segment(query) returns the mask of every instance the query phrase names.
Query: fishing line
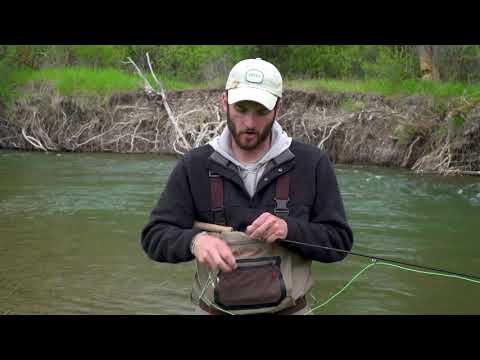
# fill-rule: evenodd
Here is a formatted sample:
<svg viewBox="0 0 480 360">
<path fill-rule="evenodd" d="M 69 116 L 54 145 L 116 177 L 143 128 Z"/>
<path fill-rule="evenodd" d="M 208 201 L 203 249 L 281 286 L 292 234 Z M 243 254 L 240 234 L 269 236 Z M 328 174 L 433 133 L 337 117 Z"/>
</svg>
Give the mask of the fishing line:
<svg viewBox="0 0 480 360">
<path fill-rule="evenodd" d="M 321 304 L 312 308 L 307 312 L 304 314 L 307 315 L 313 312 L 318 309 L 326 305 L 337 296 L 341 293 L 353 283 L 353 281 L 369 268 L 376 264 L 375 263 L 374 261 L 373 263 L 369 264 L 353 277 L 343 288 Z"/>
<path fill-rule="evenodd" d="M 413 264 L 405 262 L 394 260 L 368 255 L 358 253 L 350 251 L 329 247 L 320 245 L 312 244 L 297 242 L 289 240 L 279 240 L 277 241 L 291 243 L 299 245 L 314 247 L 345 253 L 352 255 L 368 258 L 390 263 L 419 268 L 445 274 L 452 275 L 459 277 L 464 279 L 469 278 L 468 280 L 475 279 L 474 283 L 475 282 L 480 282 L 480 277 L 472 275 L 462 273 L 458 273 L 446 270 L 420 265 Z"/>
<path fill-rule="evenodd" d="M 341 293 L 347 289 L 358 277 L 371 267 L 375 265 L 381 265 L 394 267 L 402 270 L 429 275 L 446 277 L 451 278 L 455 278 L 475 283 L 480 284 L 480 278 L 477 276 L 453 272 L 441 269 L 419 265 L 393 260 L 362 254 L 350 251 L 313 244 L 302 243 L 289 240 L 280 240 L 278 241 L 293 243 L 295 244 L 321 248 L 349 254 L 357 256 L 369 258 L 373 262 L 365 267 L 352 278 L 343 288 L 321 304 L 310 309 L 305 315 L 312 313 L 316 310 L 326 305 Z M 434 271 L 424 271 L 408 268 L 404 266 L 420 268 Z M 400 264 L 406 266 L 395 265 Z"/>
<path fill-rule="evenodd" d="M 214 280 L 212 277 L 212 271 L 209 271 L 208 276 L 208 278 L 203 288 L 199 297 L 199 301 L 206 301 L 207 305 L 212 306 L 216 308 L 220 311 L 230 315 L 236 315 L 218 306 L 214 303 L 210 301 L 207 297 L 203 298 L 203 296 L 205 292 L 207 287 L 210 285 L 214 288 Z"/>
<path fill-rule="evenodd" d="M 480 281 L 471 279 L 461 276 L 445 274 L 426 271 L 422 271 L 408 268 L 401 266 L 384 262 L 379 262 L 373 259 L 372 258 L 373 263 L 369 264 L 353 277 L 343 288 L 321 304 L 312 308 L 304 314 L 307 315 L 313 312 L 318 309 L 326 305 L 337 296 L 345 290 L 363 273 L 372 266 L 377 265 L 381 265 L 394 267 L 403 270 L 408 271 L 430 275 L 434 276 L 438 276 L 456 278 L 480 284 Z"/>
</svg>

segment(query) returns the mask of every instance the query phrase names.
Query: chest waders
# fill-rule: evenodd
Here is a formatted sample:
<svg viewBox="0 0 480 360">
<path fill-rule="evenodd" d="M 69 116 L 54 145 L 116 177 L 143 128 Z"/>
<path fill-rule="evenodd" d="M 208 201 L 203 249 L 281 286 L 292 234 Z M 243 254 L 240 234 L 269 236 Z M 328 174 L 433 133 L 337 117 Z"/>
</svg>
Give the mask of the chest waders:
<svg viewBox="0 0 480 360">
<path fill-rule="evenodd" d="M 225 227 L 226 223 L 223 200 L 223 178 L 209 170 L 212 212 L 215 224 L 220 226 L 203 227 L 210 234 L 228 243 L 236 259 L 237 268 L 229 273 L 211 269 L 196 260 L 197 270 L 194 279 L 192 293 L 192 301 L 206 311 L 213 314 L 250 314 L 263 313 L 288 314 L 296 312 L 302 309 L 306 306 L 305 294 L 309 291 L 313 283 L 311 275 L 311 260 L 306 259 L 282 246 L 274 243 L 270 244 L 262 241 L 249 239 L 244 232 L 234 231 L 230 228 Z M 284 217 L 289 215 L 287 204 L 289 200 L 289 174 L 284 174 L 277 178 L 274 214 L 279 217 Z"/>
</svg>

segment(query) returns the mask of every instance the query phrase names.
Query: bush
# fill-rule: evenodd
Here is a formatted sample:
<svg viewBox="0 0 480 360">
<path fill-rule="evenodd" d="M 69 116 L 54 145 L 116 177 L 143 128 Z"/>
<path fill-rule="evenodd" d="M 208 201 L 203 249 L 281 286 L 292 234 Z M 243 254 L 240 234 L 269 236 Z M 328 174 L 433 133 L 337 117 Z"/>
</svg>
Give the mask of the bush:
<svg viewBox="0 0 480 360">
<path fill-rule="evenodd" d="M 124 46 L 100 45 L 77 45 L 71 47 L 72 54 L 75 59 L 75 65 L 98 67 L 120 67 L 122 61 L 125 61 L 128 55 L 127 54 L 128 49 Z"/>
<path fill-rule="evenodd" d="M 418 79 L 420 75 L 419 61 L 416 46 L 410 45 L 31 45 L 2 46 L 14 52 L 13 63 L 19 68 L 41 69 L 47 67 L 85 66 L 95 68 L 109 67 L 132 72 L 131 65 L 121 63 L 129 56 L 145 71 L 148 71 L 145 53 L 149 53 L 156 73 L 162 78 L 175 79 L 188 82 L 212 82 L 223 84 L 232 66 L 241 59 L 260 57 L 275 64 L 281 72 L 285 80 L 294 79 L 385 80 L 393 84 L 408 80 Z M 439 65 L 442 81 L 458 81 L 471 83 L 480 80 L 480 45 L 443 45 L 439 47 L 440 61 Z"/>
<path fill-rule="evenodd" d="M 219 77 L 226 77 L 232 64 L 232 57 L 228 52 L 232 47 L 213 45 L 157 45 L 141 46 L 135 45 L 129 47 L 129 53 L 133 60 L 143 69 L 147 71 L 148 67 L 145 54 L 148 52 L 155 72 L 161 77 L 172 78 L 176 78 L 182 81 L 193 82 L 209 81 L 214 80 Z"/>
<path fill-rule="evenodd" d="M 362 69 L 364 70 L 365 78 L 385 79 L 393 83 L 397 83 L 403 80 L 417 77 L 419 65 L 416 53 L 411 50 L 402 51 L 394 47 L 378 46 L 370 49 L 369 56 L 362 60 Z"/>
<path fill-rule="evenodd" d="M 15 48 L 2 45 L 0 48 L 0 103 L 2 108 L 8 106 L 9 102 L 12 97 L 13 87 L 13 75 L 16 68 L 16 57 Z"/>
<path fill-rule="evenodd" d="M 439 65 L 442 81 L 460 81 L 470 83 L 478 82 L 480 79 L 480 45 L 444 45 L 439 47 L 440 59 Z"/>
</svg>

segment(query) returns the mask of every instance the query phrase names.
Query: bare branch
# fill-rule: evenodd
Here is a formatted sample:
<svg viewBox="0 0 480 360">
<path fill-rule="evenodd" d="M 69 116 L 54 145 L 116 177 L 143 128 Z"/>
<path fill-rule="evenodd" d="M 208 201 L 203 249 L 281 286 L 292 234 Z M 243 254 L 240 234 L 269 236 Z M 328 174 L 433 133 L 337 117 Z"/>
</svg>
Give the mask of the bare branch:
<svg viewBox="0 0 480 360">
<path fill-rule="evenodd" d="M 46 152 L 48 152 L 48 150 L 44 147 L 40 141 L 33 137 L 26 134 L 25 128 L 22 128 L 22 134 L 26 141 L 28 142 L 33 146 L 38 149 L 40 149 Z"/>
<path fill-rule="evenodd" d="M 343 124 L 343 121 L 340 121 L 333 126 L 330 129 L 328 136 L 324 137 L 317 146 L 318 147 L 321 149 L 323 149 L 323 144 L 329 139 L 333 132 L 336 128 Z"/>
<path fill-rule="evenodd" d="M 144 80 L 144 84 L 145 90 L 149 96 L 150 94 L 154 92 L 154 91 L 152 87 L 147 79 L 143 74 L 139 68 L 133 60 L 129 57 L 126 58 L 129 60 L 129 61 L 135 68 L 140 77 Z"/>
<path fill-rule="evenodd" d="M 160 90 L 160 94 L 162 97 L 162 99 L 165 99 L 165 91 L 163 86 L 159 79 L 156 76 L 154 72 L 151 64 L 150 59 L 148 52 L 146 53 L 147 61 L 148 65 L 151 73 L 154 79 L 155 80 L 159 90 Z"/>
</svg>

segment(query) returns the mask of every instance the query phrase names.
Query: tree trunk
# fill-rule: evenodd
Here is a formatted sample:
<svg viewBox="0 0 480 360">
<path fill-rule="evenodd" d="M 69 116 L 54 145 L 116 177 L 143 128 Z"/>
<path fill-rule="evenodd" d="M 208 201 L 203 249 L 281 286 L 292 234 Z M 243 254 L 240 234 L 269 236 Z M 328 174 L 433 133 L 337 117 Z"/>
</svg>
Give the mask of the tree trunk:
<svg viewBox="0 0 480 360">
<path fill-rule="evenodd" d="M 440 81 L 440 73 L 438 68 L 439 58 L 439 45 L 417 45 L 420 63 L 420 68 L 422 75 L 422 80 L 433 80 Z"/>
</svg>

